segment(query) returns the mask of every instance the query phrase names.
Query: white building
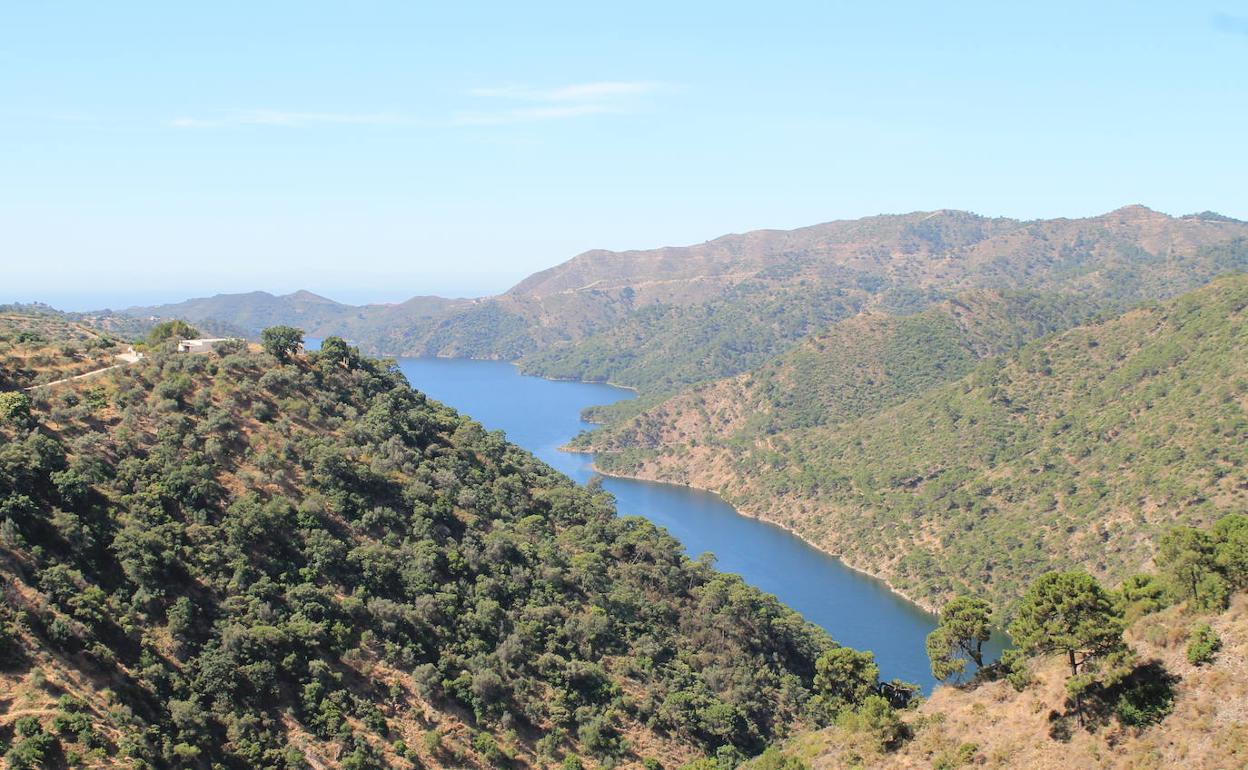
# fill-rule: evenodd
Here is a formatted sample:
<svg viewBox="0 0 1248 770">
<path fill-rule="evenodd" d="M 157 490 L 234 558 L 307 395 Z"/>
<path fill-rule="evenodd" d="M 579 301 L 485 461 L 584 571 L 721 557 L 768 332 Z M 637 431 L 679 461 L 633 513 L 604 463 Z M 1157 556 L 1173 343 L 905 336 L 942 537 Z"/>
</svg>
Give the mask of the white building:
<svg viewBox="0 0 1248 770">
<path fill-rule="evenodd" d="M 179 352 L 188 353 L 209 353 L 216 347 L 222 343 L 231 341 L 236 338 L 202 338 L 200 339 L 185 339 L 180 341 L 178 347 Z"/>
</svg>

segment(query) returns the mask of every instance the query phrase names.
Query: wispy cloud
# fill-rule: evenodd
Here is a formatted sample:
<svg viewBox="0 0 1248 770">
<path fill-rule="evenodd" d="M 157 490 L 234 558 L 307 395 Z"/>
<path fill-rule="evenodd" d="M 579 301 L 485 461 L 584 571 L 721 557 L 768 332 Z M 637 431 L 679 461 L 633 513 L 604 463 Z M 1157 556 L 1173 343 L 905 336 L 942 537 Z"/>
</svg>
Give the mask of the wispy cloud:
<svg viewBox="0 0 1248 770">
<path fill-rule="evenodd" d="M 581 117 L 589 115 L 626 112 L 622 106 L 603 104 L 576 104 L 559 106 L 555 105 L 527 107 L 496 111 L 462 113 L 453 118 L 452 124 L 462 126 L 481 126 L 546 121 Z"/>
<path fill-rule="evenodd" d="M 556 120 L 611 113 L 620 114 L 634 111 L 640 106 L 639 97 L 661 90 L 664 84 L 644 81 L 601 81 L 550 87 L 537 87 L 526 85 L 514 85 L 471 89 L 468 94 L 481 100 L 502 101 L 522 105 L 505 108 L 462 113 L 454 118 L 456 125 L 489 125 Z"/>
<path fill-rule="evenodd" d="M 600 81 L 549 87 L 518 85 L 470 89 L 466 95 L 487 105 L 479 109 L 462 111 L 445 118 L 427 118 L 395 113 L 359 113 L 291 111 L 271 109 L 232 110 L 203 115 L 182 115 L 167 121 L 167 126 L 178 129 L 215 129 L 241 127 L 299 128 L 321 126 L 486 126 L 570 119 L 593 115 L 628 113 L 642 107 L 641 98 L 666 88 L 662 83 L 638 81 Z"/>
<path fill-rule="evenodd" d="M 398 125 L 426 125 L 430 122 L 415 117 L 390 113 L 352 113 L 306 112 L 261 109 L 228 111 L 205 117 L 180 116 L 169 121 L 168 125 L 175 128 L 193 129 L 198 128 L 218 128 L 240 126 L 298 127 L 321 125 L 356 125 L 375 126 Z"/>
</svg>

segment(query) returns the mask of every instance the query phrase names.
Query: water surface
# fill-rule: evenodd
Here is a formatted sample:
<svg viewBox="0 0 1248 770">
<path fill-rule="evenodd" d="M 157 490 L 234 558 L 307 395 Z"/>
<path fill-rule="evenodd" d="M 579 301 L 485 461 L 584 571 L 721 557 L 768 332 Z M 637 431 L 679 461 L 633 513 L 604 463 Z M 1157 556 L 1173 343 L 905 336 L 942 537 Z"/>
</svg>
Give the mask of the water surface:
<svg viewBox="0 0 1248 770">
<path fill-rule="evenodd" d="M 880 582 L 857 572 L 778 527 L 741 515 L 716 495 L 671 484 L 608 478 L 603 486 L 616 497 L 620 514 L 643 516 L 666 529 L 694 556 L 710 551 L 717 557 L 719 569 L 741 575 L 748 583 L 773 594 L 844 645 L 874 651 L 884 679 L 898 678 L 920 684 L 928 691 L 933 683 L 923 643 L 937 619 L 889 590 Z M 592 456 L 560 451 L 559 447 L 588 426 L 580 418 L 581 409 L 633 397 L 630 391 L 606 385 L 548 380 L 522 375 L 509 363 L 456 359 L 399 359 L 399 366 L 414 387 L 476 419 L 489 430 L 502 429 L 509 439 L 582 484 L 592 477 Z"/>
</svg>

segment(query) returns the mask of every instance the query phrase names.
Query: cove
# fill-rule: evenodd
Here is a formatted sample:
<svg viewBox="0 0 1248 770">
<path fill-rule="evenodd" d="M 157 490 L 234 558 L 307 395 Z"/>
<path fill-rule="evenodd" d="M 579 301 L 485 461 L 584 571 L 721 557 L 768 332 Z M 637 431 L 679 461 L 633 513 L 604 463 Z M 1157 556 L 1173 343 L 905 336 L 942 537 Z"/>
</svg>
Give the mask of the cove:
<svg viewBox="0 0 1248 770">
<path fill-rule="evenodd" d="M 882 582 L 855 571 L 779 527 L 740 514 L 715 494 L 663 483 L 607 478 L 603 487 L 615 496 L 620 515 L 640 515 L 665 528 L 684 545 L 691 557 L 708 551 L 716 555 L 718 569 L 740 575 L 745 581 L 775 596 L 844 645 L 874 651 L 883 679 L 897 678 L 920 684 L 926 692 L 934 685 L 925 652 L 925 636 L 934 628 L 937 618 L 890 591 Z M 520 374 L 511 363 L 462 359 L 415 358 L 398 360 L 399 367 L 415 388 L 477 420 L 488 430 L 502 429 L 511 440 L 581 484 L 592 478 L 592 456 L 560 451 L 559 447 L 589 425 L 579 418 L 583 408 L 633 397 L 630 391 L 602 384 L 549 380 Z"/>
</svg>

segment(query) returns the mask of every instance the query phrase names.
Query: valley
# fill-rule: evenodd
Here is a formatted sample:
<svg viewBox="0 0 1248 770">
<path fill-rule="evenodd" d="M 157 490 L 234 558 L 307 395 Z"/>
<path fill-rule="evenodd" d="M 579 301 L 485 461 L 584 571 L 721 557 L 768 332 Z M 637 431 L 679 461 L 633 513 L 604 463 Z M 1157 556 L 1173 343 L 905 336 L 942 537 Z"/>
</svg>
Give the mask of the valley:
<svg viewBox="0 0 1248 770">
<path fill-rule="evenodd" d="M 11 757 L 141 761 L 153 766 L 398 767 L 737 768 L 1000 764 L 1020 756 L 1059 765 L 1077 748 L 1128 762 L 1175 736 L 1204 736 L 1210 689 L 1241 661 L 1248 420 L 1247 226 L 1212 214 L 1176 218 L 1134 206 L 1096 218 L 1025 223 L 944 211 L 726 237 L 694 248 L 582 255 L 493 298 L 350 307 L 306 293 L 218 297 L 166 307 L 64 314 L 43 306 L 8 306 L 0 322 L 3 374 L 0 527 L 7 604 L 0 619 L 0 676 L 14 720 L 0 724 Z M 985 697 L 1006 705 L 990 743 L 965 740 Z M 1063 632 L 1048 615 L 1071 601 L 1095 621 Z M 1203 762 L 1238 756 L 1236 736 L 1187 755 Z M 1216 668 L 1190 672 L 1171 649 L 1185 640 Z M 422 353 L 395 361 L 372 358 L 339 334 L 369 349 Z M 1023 711 L 1050 708 L 1047 739 Z M 180 342 L 205 333 L 229 337 L 195 349 Z M 1050 656 L 1070 654 L 1066 676 Z"/>
<path fill-rule="evenodd" d="M 717 569 L 739 575 L 749 584 L 772 594 L 842 643 L 874 653 L 885 679 L 897 678 L 921 684 L 926 691 L 935 685 L 922 644 L 935 624 L 935 617 L 904 600 L 878 581 L 845 566 L 789 532 L 739 513 L 715 496 L 681 486 L 610 478 L 598 481 L 615 499 L 620 516 L 642 516 L 676 537 L 692 559 L 706 552 L 714 555 Z M 494 362 L 429 358 L 399 360 L 399 367 L 414 387 L 473 416 L 486 428 L 504 430 L 507 437 L 580 484 L 594 481 L 593 456 L 560 451 L 561 445 L 587 425 L 579 419 L 580 410 L 631 396 L 626 392 L 605 385 L 546 380 L 518 374 L 515 366 Z M 994 654 L 1000 650 L 999 637 L 990 648 Z"/>
</svg>

